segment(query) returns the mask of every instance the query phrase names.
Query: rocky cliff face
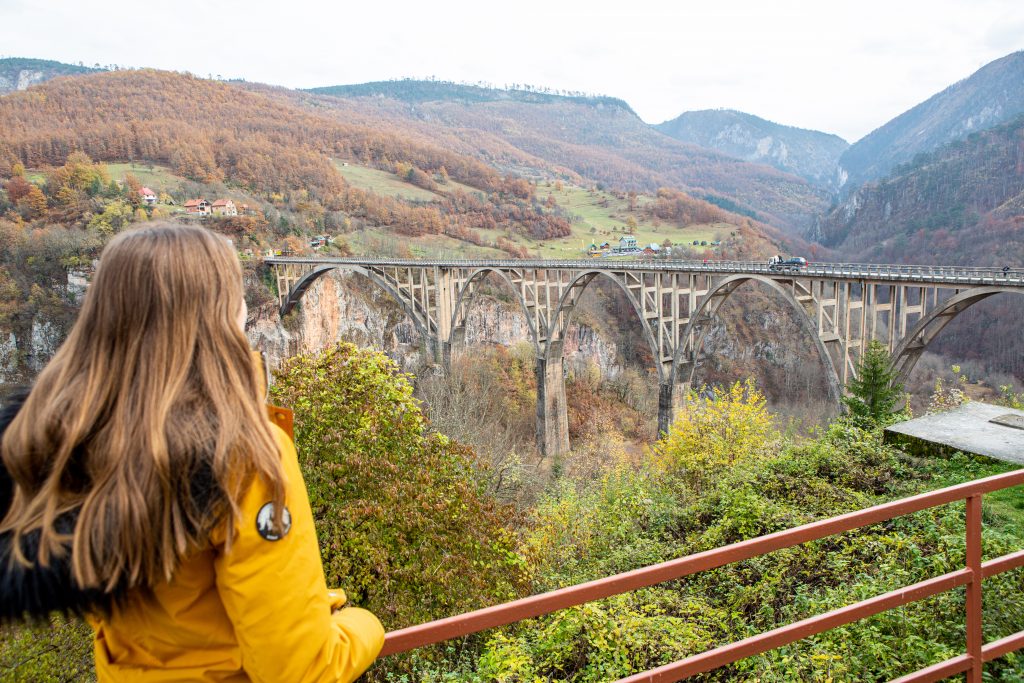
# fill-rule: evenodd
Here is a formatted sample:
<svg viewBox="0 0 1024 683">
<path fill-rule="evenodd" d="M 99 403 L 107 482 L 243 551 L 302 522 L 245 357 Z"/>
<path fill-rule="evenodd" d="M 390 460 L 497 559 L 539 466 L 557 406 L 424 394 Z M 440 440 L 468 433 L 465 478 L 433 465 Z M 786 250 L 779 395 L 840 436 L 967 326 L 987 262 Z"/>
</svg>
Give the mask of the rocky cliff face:
<svg viewBox="0 0 1024 683">
<path fill-rule="evenodd" d="M 417 367 L 424 361 L 420 350 L 419 336 L 411 322 L 407 320 L 399 307 L 383 293 L 358 281 L 355 277 L 331 272 L 319 280 L 307 291 L 299 308 L 282 323 L 275 308 L 248 327 L 247 334 L 253 346 L 266 354 L 268 363 L 273 369 L 290 356 L 317 350 L 339 341 L 345 341 L 382 350 L 397 361 L 404 371 Z"/>
<path fill-rule="evenodd" d="M 25 90 L 31 85 L 45 81 L 57 76 L 90 73 L 98 70 L 91 68 L 47 60 L 16 58 L 0 59 L 0 95 L 19 90 Z"/>
<path fill-rule="evenodd" d="M 31 383 L 33 379 L 52 357 L 63 341 L 67 332 L 55 323 L 42 317 L 36 317 L 24 332 L 20 341 L 14 331 L 0 330 L 0 386 L 11 385 L 26 385 Z"/>
</svg>

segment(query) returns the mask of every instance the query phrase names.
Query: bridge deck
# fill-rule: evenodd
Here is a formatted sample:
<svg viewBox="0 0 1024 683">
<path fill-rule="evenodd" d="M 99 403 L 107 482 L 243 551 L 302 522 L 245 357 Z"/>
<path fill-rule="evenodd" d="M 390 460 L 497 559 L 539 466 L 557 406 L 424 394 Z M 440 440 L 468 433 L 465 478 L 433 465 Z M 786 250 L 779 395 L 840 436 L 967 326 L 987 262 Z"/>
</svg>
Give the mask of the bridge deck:
<svg viewBox="0 0 1024 683">
<path fill-rule="evenodd" d="M 919 284 L 955 286 L 995 285 L 1005 287 L 1024 288 L 1024 269 L 1011 269 L 1007 271 L 994 267 L 911 265 L 862 264 L 848 263 L 815 263 L 795 273 L 790 273 L 773 270 L 764 262 L 742 261 L 717 261 L 704 263 L 700 261 L 614 259 L 537 260 L 473 260 L 428 260 L 373 258 L 304 258 L 277 257 L 265 260 L 267 264 L 275 265 L 391 267 L 498 268 L 572 270 L 596 270 L 703 273 L 724 275 L 739 274 L 754 274 L 780 278 L 827 278 L 833 280 L 857 280 L 897 282 L 910 285 Z"/>
</svg>

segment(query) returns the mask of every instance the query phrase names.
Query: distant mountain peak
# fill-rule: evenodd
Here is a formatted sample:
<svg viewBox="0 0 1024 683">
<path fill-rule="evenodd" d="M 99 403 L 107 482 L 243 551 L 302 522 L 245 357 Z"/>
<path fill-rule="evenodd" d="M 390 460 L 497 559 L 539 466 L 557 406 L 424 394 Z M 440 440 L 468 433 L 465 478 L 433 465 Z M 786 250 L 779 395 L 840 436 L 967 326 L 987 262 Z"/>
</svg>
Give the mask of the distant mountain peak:
<svg viewBox="0 0 1024 683">
<path fill-rule="evenodd" d="M 635 112 L 624 100 L 608 96 L 568 91 L 559 91 L 541 87 L 515 85 L 505 88 L 486 85 L 459 83 L 448 81 L 411 79 L 404 79 L 312 88 L 307 91 L 322 95 L 346 97 L 385 97 L 409 103 L 444 102 L 480 103 L 495 101 L 507 101 L 546 104 L 563 100 L 596 106 L 610 106 L 622 109 L 635 116 Z"/>
<path fill-rule="evenodd" d="M 659 131 L 679 140 L 719 151 L 746 161 L 767 164 L 784 171 L 800 176 L 822 188 L 834 189 L 835 167 L 840 154 L 848 147 L 848 143 L 836 135 L 778 124 L 751 114 L 730 109 L 712 109 L 686 112 L 676 118 L 655 126 Z"/>
<path fill-rule="evenodd" d="M 909 162 L 918 154 L 934 150 L 950 142 L 961 140 L 972 133 L 999 125 L 1013 119 L 1024 111 L 1024 51 L 1018 51 L 988 63 L 970 76 L 948 87 L 888 122 L 852 145 L 839 159 L 839 172 L 849 177 L 843 188 L 844 192 L 851 192 L 866 182 L 883 177 L 899 164 Z"/>
</svg>

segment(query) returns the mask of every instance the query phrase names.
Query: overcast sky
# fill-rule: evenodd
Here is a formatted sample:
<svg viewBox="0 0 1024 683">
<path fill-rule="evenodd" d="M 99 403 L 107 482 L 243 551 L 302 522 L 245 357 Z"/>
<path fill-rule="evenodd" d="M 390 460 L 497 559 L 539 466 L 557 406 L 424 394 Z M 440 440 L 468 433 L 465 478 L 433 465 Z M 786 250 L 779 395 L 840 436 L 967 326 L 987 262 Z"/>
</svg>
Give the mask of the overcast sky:
<svg viewBox="0 0 1024 683">
<path fill-rule="evenodd" d="M 134 1 L 118 0 L 0 0 L 0 56 L 38 57 L 76 63 L 152 67 L 297 87 L 310 87 L 410 77 L 504 84 L 516 83 L 613 95 L 625 99 L 644 120 L 656 124 L 688 110 L 731 107 L 781 123 L 836 133 L 851 142 L 990 61 L 1024 47 L 1024 0 L 860 0 L 856 2 L 805 0 L 625 1 L 576 0 L 315 2 L 311 0 Z"/>
</svg>

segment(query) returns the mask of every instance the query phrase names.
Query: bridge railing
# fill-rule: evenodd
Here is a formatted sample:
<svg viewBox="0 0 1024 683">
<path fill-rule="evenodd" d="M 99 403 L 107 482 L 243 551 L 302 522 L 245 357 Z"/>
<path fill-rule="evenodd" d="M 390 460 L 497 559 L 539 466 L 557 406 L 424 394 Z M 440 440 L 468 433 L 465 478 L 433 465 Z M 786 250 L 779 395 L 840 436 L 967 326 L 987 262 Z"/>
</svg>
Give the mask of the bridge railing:
<svg viewBox="0 0 1024 683">
<path fill-rule="evenodd" d="M 303 258 L 282 257 L 266 259 L 266 263 L 279 264 L 370 265 L 408 267 L 528 268 L 547 269 L 598 269 L 727 273 L 746 273 L 779 276 L 790 274 L 773 269 L 766 261 L 705 261 L 660 259 L 640 260 L 631 258 L 516 260 L 512 259 L 495 259 L 425 260 L 386 258 Z M 992 267 L 813 262 L 798 272 L 802 276 L 894 280 L 913 280 L 932 283 L 1003 284 L 1018 286 L 1024 284 L 1024 269 Z"/>
<path fill-rule="evenodd" d="M 966 556 L 963 568 L 716 648 L 652 670 L 622 679 L 619 683 L 668 682 L 703 673 L 849 623 L 966 585 L 965 615 L 966 639 L 965 653 L 899 678 L 899 682 L 934 681 L 967 672 L 967 681 L 980 683 L 983 664 L 1024 647 L 1024 631 L 985 644 L 982 633 L 982 581 L 988 578 L 1024 565 L 1024 550 L 982 562 L 982 495 L 1024 484 L 1024 470 L 1018 470 L 895 501 L 590 582 L 387 633 L 382 656 L 399 653 L 672 580 L 924 510 L 966 500 Z"/>
</svg>

